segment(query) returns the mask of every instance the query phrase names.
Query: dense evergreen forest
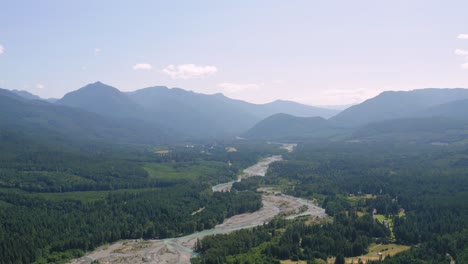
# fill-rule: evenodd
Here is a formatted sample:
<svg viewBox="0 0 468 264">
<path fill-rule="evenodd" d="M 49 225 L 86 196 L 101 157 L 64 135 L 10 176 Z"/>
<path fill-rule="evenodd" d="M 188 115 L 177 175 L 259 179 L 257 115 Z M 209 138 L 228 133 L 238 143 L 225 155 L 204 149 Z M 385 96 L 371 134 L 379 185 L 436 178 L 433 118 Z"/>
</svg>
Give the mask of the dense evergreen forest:
<svg viewBox="0 0 468 264">
<path fill-rule="evenodd" d="M 103 244 L 122 239 L 145 239 L 175 237 L 214 227 L 226 218 L 236 214 L 258 210 L 262 205 L 258 187 L 267 186 L 278 188 L 282 193 L 314 200 L 325 208 L 329 217 L 322 220 L 303 218 L 289 220 L 279 217 L 262 226 L 223 235 L 209 236 L 197 242 L 196 249 L 200 254 L 192 263 L 278 263 L 282 260 L 302 260 L 311 263 L 331 262 L 340 263 L 352 257 L 364 256 L 376 245 L 399 245 L 406 248 L 399 254 L 384 257 L 383 263 L 460 263 L 468 262 L 468 205 L 468 150 L 464 145 L 444 146 L 424 144 L 409 145 L 385 143 L 303 142 L 291 154 L 279 149 L 278 145 L 250 141 L 218 142 L 191 142 L 168 147 L 130 146 L 98 144 L 64 145 L 42 141 L 38 142 L 14 133 L 2 130 L 0 152 L 0 263 L 63 263 Z M 273 154 L 282 154 L 285 160 L 271 164 L 266 177 L 253 177 L 234 184 L 232 192 L 213 193 L 210 186 L 235 179 L 242 169 L 257 162 L 259 158 Z"/>
<path fill-rule="evenodd" d="M 344 258 L 365 255 L 371 243 L 378 244 L 396 243 L 400 245 L 407 245 L 412 248 L 397 255 L 385 257 L 383 263 L 450 263 L 451 259 L 459 263 L 468 263 L 468 177 L 467 148 L 463 146 L 444 146 L 365 143 L 319 143 L 299 144 L 295 152 L 285 155 L 286 161 L 272 164 L 266 177 L 262 178 L 255 177 L 233 185 L 237 190 L 254 190 L 260 186 L 279 186 L 284 193 L 316 200 L 323 206 L 332 220 L 315 222 L 305 219 L 293 221 L 273 221 L 267 225 L 247 231 L 240 231 L 232 234 L 207 237 L 197 244 L 201 256 L 193 260 L 194 263 L 273 263 L 288 259 L 311 262 L 330 261 L 330 257 L 335 258 L 334 263 L 344 263 Z"/>
<path fill-rule="evenodd" d="M 234 146 L 242 151 L 228 153 L 223 143 L 172 146 L 163 150 L 150 148 L 113 146 L 96 144 L 80 148 L 73 146 L 65 148 L 59 145 L 48 145 L 32 141 L 12 133 L 3 132 L 0 153 L 0 263 L 62 263 L 73 257 L 77 257 L 99 245 L 121 239 L 174 237 L 213 227 L 228 217 L 238 214 L 257 210 L 262 206 L 260 194 L 253 192 L 212 193 L 211 185 L 235 179 L 240 169 L 251 165 L 267 153 L 278 152 L 277 148 L 267 145 L 251 145 L 240 143 Z M 201 208 L 205 208 L 200 213 L 192 214 Z"/>
</svg>

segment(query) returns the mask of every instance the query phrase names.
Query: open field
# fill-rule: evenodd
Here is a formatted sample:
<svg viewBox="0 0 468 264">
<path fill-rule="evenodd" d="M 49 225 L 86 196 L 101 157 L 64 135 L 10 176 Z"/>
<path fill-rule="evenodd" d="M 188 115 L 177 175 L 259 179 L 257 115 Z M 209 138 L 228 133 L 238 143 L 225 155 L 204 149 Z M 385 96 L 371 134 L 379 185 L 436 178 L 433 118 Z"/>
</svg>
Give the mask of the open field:
<svg viewBox="0 0 468 264">
<path fill-rule="evenodd" d="M 107 191 L 108 190 L 98 191 L 78 191 L 74 192 L 52 193 L 32 192 L 28 192 L 18 189 L 12 189 L 0 188 L 0 192 L 6 193 L 10 192 L 13 193 L 17 192 L 27 196 L 40 198 L 55 201 L 60 201 L 69 199 L 72 200 L 79 200 L 82 202 L 92 202 L 100 200 L 104 200 L 110 193 L 139 193 L 143 192 L 158 189 L 156 188 L 130 189 L 111 190 Z"/>
<path fill-rule="evenodd" d="M 200 161 L 195 164 L 173 163 L 145 163 L 144 168 L 149 174 L 150 178 L 157 179 L 166 179 L 170 180 L 185 179 L 195 179 L 205 175 L 209 175 L 217 173 L 222 167 L 227 166 L 227 164 L 221 162 L 211 161 Z"/>
<path fill-rule="evenodd" d="M 410 249 L 410 247 L 405 245 L 391 244 L 371 244 L 369 247 L 369 253 L 365 255 L 356 257 L 348 258 L 346 258 L 346 263 L 358 263 L 359 259 L 364 263 L 365 263 L 369 260 L 378 260 L 379 258 L 378 252 L 382 253 L 383 259 L 387 256 L 393 256 L 399 253 Z"/>
</svg>

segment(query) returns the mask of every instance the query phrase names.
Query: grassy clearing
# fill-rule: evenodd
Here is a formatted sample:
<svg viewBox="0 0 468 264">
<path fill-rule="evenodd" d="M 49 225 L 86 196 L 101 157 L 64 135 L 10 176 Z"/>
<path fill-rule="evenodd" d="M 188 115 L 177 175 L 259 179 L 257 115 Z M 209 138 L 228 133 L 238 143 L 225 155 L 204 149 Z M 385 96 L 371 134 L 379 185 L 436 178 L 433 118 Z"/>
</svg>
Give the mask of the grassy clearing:
<svg viewBox="0 0 468 264">
<path fill-rule="evenodd" d="M 346 258 L 346 263 L 356 263 L 360 260 L 364 263 L 365 263 L 369 260 L 377 260 L 380 258 L 379 257 L 378 253 L 381 252 L 384 258 L 387 256 L 393 256 L 397 254 L 410 249 L 410 247 L 405 245 L 391 244 L 371 244 L 368 249 L 369 253 L 365 255 L 359 256 L 358 257 Z"/>
<path fill-rule="evenodd" d="M 300 261 L 302 260 L 298 261 L 287 260 L 283 260 L 279 262 L 282 264 L 307 264 L 307 262 L 305 261 Z"/>
<path fill-rule="evenodd" d="M 147 191 L 155 190 L 159 188 L 145 188 L 141 189 L 123 189 L 108 191 L 90 191 L 76 192 L 54 193 L 30 193 L 35 196 L 51 200 L 59 201 L 69 199 L 75 200 L 79 200 L 83 202 L 91 202 L 105 199 L 110 193 L 139 193 Z"/>
<path fill-rule="evenodd" d="M 74 192 L 52 193 L 45 193 L 27 192 L 19 189 L 9 188 L 0 188 L 0 192 L 9 193 L 20 193 L 23 195 L 45 199 L 54 201 L 73 200 L 79 200 L 85 203 L 103 200 L 107 197 L 109 193 L 136 193 L 158 189 L 156 188 L 132 189 L 124 189 L 109 191 L 84 191 Z M 3 203 L 9 205 L 9 204 L 0 200 L 0 207 Z"/>
<path fill-rule="evenodd" d="M 357 206 L 359 202 L 365 202 L 365 200 L 371 199 L 375 199 L 376 197 L 376 196 L 369 194 L 365 195 L 355 196 L 347 196 L 347 200 L 353 207 Z"/>
<path fill-rule="evenodd" d="M 351 200 L 358 200 L 371 199 L 375 199 L 377 196 L 370 194 L 365 194 L 367 195 L 355 196 L 349 196 L 348 199 Z"/>
<path fill-rule="evenodd" d="M 147 172 L 152 179 L 176 180 L 185 179 L 195 179 L 205 175 L 211 175 L 215 174 L 220 171 L 224 167 L 228 165 L 222 162 L 210 161 L 199 161 L 194 164 L 192 163 L 145 163 L 143 167 Z"/>
<path fill-rule="evenodd" d="M 375 216 L 377 220 L 378 221 L 383 224 L 387 225 L 386 226 L 390 231 L 390 239 L 394 240 L 395 238 L 395 236 L 393 232 L 393 220 L 392 218 L 388 218 L 385 216 L 381 214 L 376 214 Z"/>
<path fill-rule="evenodd" d="M 6 208 L 11 206 L 13 205 L 9 203 L 4 201 L 0 200 L 0 208 Z"/>
</svg>

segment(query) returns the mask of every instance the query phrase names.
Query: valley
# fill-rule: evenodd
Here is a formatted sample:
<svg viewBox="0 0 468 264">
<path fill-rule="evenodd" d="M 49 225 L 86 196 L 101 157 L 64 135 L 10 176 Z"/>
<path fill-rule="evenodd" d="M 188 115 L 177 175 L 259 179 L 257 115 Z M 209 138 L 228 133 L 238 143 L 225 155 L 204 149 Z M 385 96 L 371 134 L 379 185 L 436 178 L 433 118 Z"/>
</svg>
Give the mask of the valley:
<svg viewBox="0 0 468 264">
<path fill-rule="evenodd" d="M 396 245 L 383 262 L 393 264 L 408 259 L 446 263 L 447 255 L 462 263 L 465 258 L 466 210 L 466 182 L 468 125 L 460 112 L 467 100 L 454 100 L 468 95 L 464 89 L 423 89 L 409 92 L 385 93 L 345 110 L 330 118 L 295 116 L 291 113 L 309 113 L 318 109 L 282 102 L 272 104 L 285 107 L 285 111 L 270 105 L 250 105 L 218 95 L 202 95 L 178 89 L 153 88 L 130 95 L 102 83 L 94 83 L 74 92 L 61 102 L 44 102 L 31 95 L 0 90 L 0 194 L 0 231 L 1 263 L 97 263 L 191 263 L 195 264 L 238 263 L 278 263 L 282 261 L 352 261 L 364 257 L 375 259 L 375 250 Z M 206 109 L 198 113 L 210 126 L 190 124 L 199 116 L 168 115 L 166 121 L 159 118 L 165 110 L 151 105 L 152 96 L 187 99 L 184 107 Z M 210 110 L 226 103 L 235 105 L 227 118 Z M 106 97 L 106 106 L 100 109 L 86 101 L 90 97 Z M 218 115 L 230 122 L 214 129 Z M 392 111 L 400 101 L 405 104 L 407 112 Z M 411 106 L 411 100 L 423 101 L 420 105 Z M 369 112 L 374 113 L 366 118 L 355 118 Z M 236 118 L 253 123 L 241 125 Z M 196 127 L 196 131 L 184 132 L 187 127 Z M 231 124 L 240 130 L 231 131 Z M 164 125 L 168 119 L 172 126 Z"/>
<path fill-rule="evenodd" d="M 407 264 L 468 264 L 468 15 L 468 1 L 287 1 L 133 1 L 91 0 L 69 1 L 45 0 L 37 1 L 2 1 L 0 20 L 0 264 Z"/>
<path fill-rule="evenodd" d="M 267 189 L 263 189 L 262 200 L 263 205 L 261 209 L 255 212 L 236 215 L 226 219 L 220 224 L 213 229 L 205 230 L 181 237 L 169 238 L 161 240 L 125 240 L 109 245 L 103 246 L 81 258 L 70 262 L 70 264 L 90 264 L 94 261 L 101 263 L 158 263 L 189 264 L 191 259 L 195 254 L 195 243 L 199 240 L 207 236 L 219 234 L 226 234 L 234 231 L 257 226 L 262 225 L 280 214 L 287 216 L 287 219 L 293 219 L 297 217 L 306 216 L 317 218 L 322 218 L 326 216 L 325 210 L 306 200 L 283 194 Z M 281 155 L 277 155 L 261 159 L 258 163 L 243 170 L 238 181 L 254 176 L 265 176 L 269 166 L 271 163 L 282 160 Z M 231 190 L 233 181 L 231 182 L 217 185 L 212 187 L 213 192 L 223 192 Z M 287 149 L 292 149 L 295 144 L 288 145 L 284 144 L 281 146 Z"/>
</svg>

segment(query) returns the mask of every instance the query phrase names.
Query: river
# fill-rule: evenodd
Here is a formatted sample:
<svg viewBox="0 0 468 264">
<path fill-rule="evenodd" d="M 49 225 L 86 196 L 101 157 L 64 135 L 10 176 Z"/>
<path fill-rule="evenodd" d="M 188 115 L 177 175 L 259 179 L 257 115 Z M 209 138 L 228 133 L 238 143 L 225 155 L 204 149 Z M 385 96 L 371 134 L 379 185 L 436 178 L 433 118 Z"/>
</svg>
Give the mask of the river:
<svg viewBox="0 0 468 264">
<path fill-rule="evenodd" d="M 212 229 L 206 230 L 181 237 L 156 240 L 122 240 L 107 246 L 103 246 L 81 258 L 73 260 L 70 264 L 90 264 L 93 260 L 97 260 L 101 263 L 169 263 L 190 264 L 190 258 L 196 254 L 193 250 L 197 240 L 209 235 L 228 233 L 245 228 L 249 228 L 264 224 L 280 213 L 284 214 L 288 219 L 292 219 L 296 217 L 308 215 L 314 217 L 321 218 L 326 216 L 325 211 L 308 200 L 282 194 L 269 189 L 263 188 L 262 202 L 264 206 L 259 210 L 252 213 L 247 213 L 234 216 L 227 219 L 221 224 Z M 282 157 L 281 155 L 264 158 L 254 165 L 244 170 L 242 175 L 237 181 L 254 176 L 265 176 L 269 166 L 272 162 L 281 161 Z M 235 181 L 216 185 L 212 187 L 213 191 L 229 191 Z"/>
</svg>

